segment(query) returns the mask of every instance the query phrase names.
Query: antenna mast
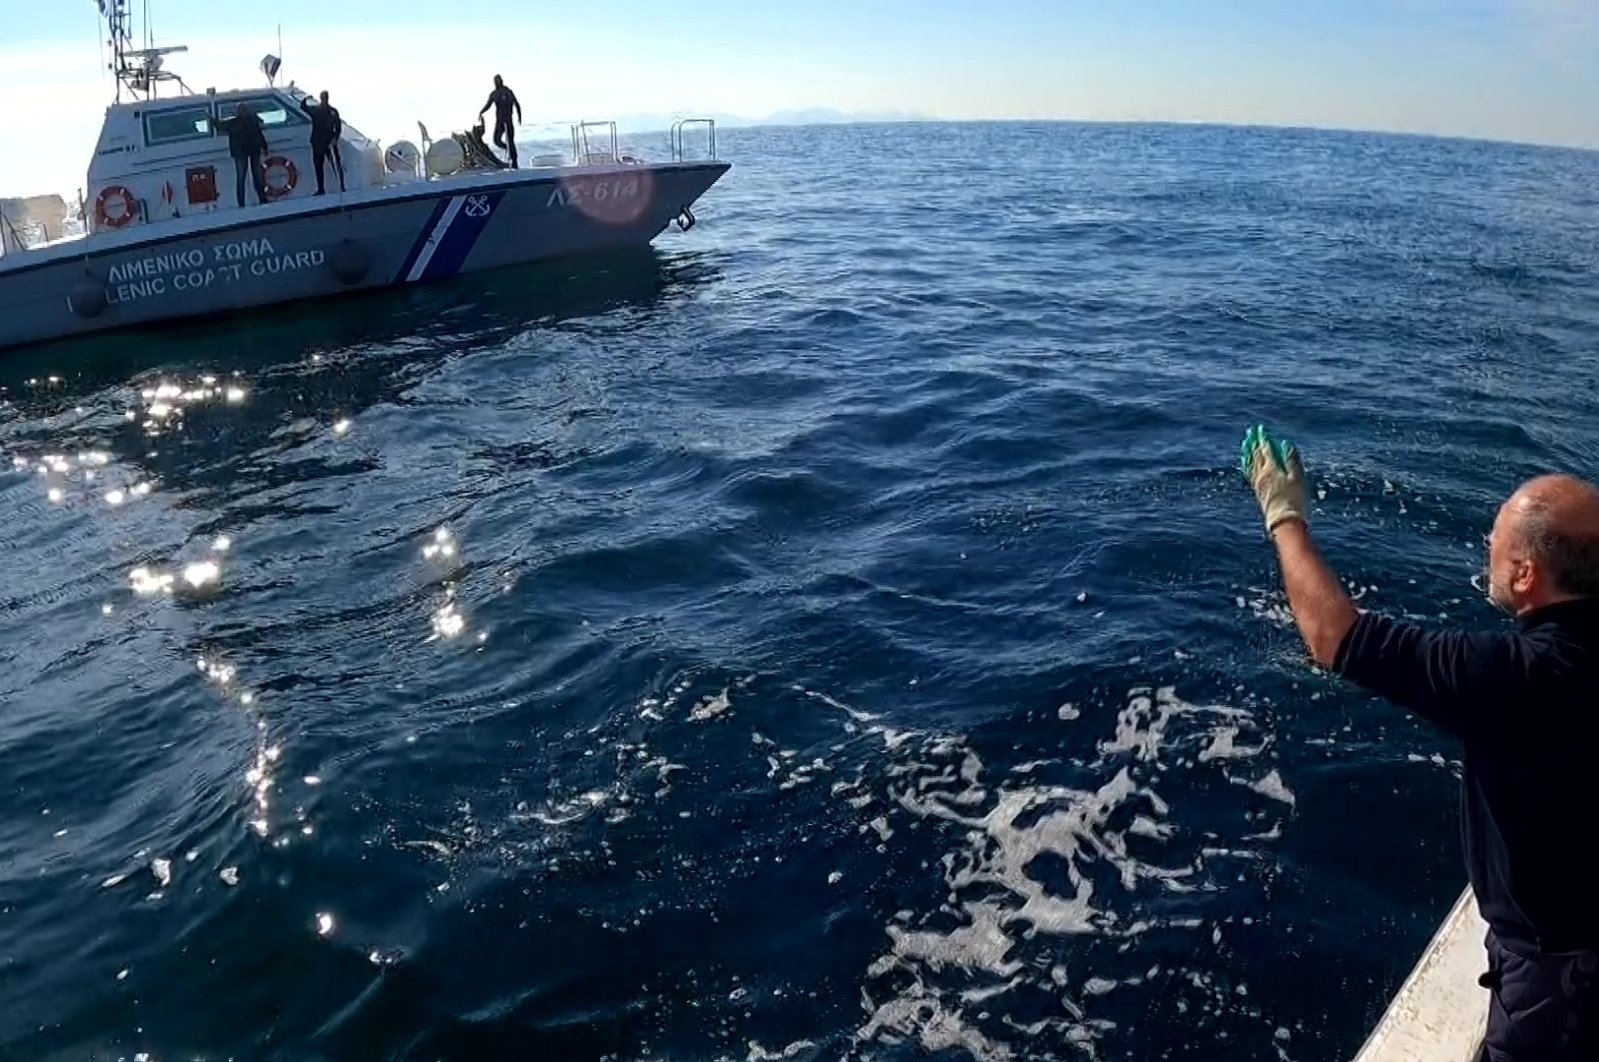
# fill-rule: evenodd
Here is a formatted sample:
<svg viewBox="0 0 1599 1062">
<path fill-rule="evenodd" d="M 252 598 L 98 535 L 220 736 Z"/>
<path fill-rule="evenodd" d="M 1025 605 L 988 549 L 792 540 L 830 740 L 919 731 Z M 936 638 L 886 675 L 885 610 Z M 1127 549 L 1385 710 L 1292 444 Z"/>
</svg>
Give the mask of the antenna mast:
<svg viewBox="0 0 1599 1062">
<path fill-rule="evenodd" d="M 131 18 L 129 14 L 129 0 L 97 0 L 97 6 L 107 22 L 112 59 L 109 66 L 117 81 L 116 101 L 120 103 L 125 88 L 132 98 L 155 98 L 160 81 L 174 81 L 187 92 L 189 87 L 175 74 L 163 69 L 163 56 L 187 52 L 186 46 L 159 48 L 153 47 L 153 38 L 147 41 L 147 47 L 140 49 L 134 47 Z M 145 4 L 146 33 L 149 34 L 148 0 Z"/>
</svg>

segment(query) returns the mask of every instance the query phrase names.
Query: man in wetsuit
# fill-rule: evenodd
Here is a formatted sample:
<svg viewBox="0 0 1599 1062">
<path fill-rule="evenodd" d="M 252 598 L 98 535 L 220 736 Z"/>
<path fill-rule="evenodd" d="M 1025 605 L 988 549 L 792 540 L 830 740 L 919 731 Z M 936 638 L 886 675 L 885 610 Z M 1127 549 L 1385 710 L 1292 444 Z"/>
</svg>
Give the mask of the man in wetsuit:
<svg viewBox="0 0 1599 1062">
<path fill-rule="evenodd" d="M 218 132 L 228 136 L 230 155 L 235 163 L 237 204 L 242 209 L 245 205 L 245 179 L 248 171 L 259 204 L 268 202 L 263 169 L 263 158 L 268 148 L 263 124 L 247 103 L 240 102 L 236 105 L 234 118 L 218 119 L 215 124 Z"/>
<path fill-rule="evenodd" d="M 339 138 L 342 131 L 342 120 L 337 109 L 330 105 L 328 92 L 324 89 L 320 94 L 320 103 L 314 104 L 307 99 L 301 101 L 301 109 L 311 118 L 311 145 L 317 183 L 317 190 L 314 195 L 325 195 L 325 166 L 331 156 L 339 182 L 341 192 L 346 191 L 341 157 L 338 150 Z"/>
<path fill-rule="evenodd" d="M 1551 474 L 1523 483 L 1500 509 L 1487 540 L 1483 585 L 1491 601 L 1515 617 L 1515 629 L 1485 633 L 1433 630 L 1356 608 L 1310 539 L 1304 470 L 1292 446 L 1255 427 L 1245 436 L 1242 466 L 1257 496 L 1277 551 L 1292 613 L 1315 661 L 1463 740 L 1462 831 L 1469 878 L 1487 925 L 1489 1017 L 1479 1062 L 1572 1062 L 1599 1059 L 1599 892 L 1591 882 L 1599 839 L 1590 817 L 1599 806 L 1599 489 L 1575 477 Z"/>
<path fill-rule="evenodd" d="M 493 136 L 493 143 L 507 152 L 510 168 L 518 168 L 518 158 L 514 128 L 512 121 L 513 109 L 517 125 L 522 122 L 522 111 L 515 93 L 505 85 L 500 75 L 494 75 L 494 87 L 484 107 L 480 111 L 480 119 L 491 107 L 495 110 L 496 120 Z"/>
</svg>

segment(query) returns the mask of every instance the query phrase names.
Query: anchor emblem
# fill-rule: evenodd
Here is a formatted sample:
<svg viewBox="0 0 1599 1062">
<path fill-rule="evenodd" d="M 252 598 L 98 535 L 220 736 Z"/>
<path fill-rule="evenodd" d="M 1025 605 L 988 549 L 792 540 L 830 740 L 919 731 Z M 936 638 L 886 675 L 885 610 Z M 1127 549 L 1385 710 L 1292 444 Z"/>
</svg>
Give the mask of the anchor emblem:
<svg viewBox="0 0 1599 1062">
<path fill-rule="evenodd" d="M 464 205 L 464 212 L 468 217 L 477 218 L 488 217 L 493 209 L 488 197 L 484 195 L 474 195 L 468 197 Z"/>
</svg>

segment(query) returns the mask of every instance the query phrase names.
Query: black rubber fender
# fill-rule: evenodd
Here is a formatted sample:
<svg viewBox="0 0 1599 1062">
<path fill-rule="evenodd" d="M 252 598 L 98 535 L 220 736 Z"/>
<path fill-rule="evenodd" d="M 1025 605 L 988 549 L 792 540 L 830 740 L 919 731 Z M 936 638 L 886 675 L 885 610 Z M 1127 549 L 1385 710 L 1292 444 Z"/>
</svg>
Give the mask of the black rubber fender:
<svg viewBox="0 0 1599 1062">
<path fill-rule="evenodd" d="M 352 286 L 361 282 L 367 276 L 371 265 L 370 256 L 360 244 L 352 240 L 346 239 L 331 249 L 326 258 L 329 269 L 340 283 L 347 286 Z"/>
<path fill-rule="evenodd" d="M 106 308 L 108 302 L 104 283 L 91 275 L 87 275 L 74 284 L 67 298 L 69 310 L 79 317 L 89 319 L 97 318 Z"/>
</svg>

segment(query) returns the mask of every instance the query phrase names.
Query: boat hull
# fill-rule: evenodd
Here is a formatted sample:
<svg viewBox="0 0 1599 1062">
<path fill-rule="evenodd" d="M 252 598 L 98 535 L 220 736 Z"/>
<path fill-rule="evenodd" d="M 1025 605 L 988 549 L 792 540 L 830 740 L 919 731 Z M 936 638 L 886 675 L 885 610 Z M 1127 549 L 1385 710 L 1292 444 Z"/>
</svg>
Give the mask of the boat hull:
<svg viewBox="0 0 1599 1062">
<path fill-rule="evenodd" d="M 271 204 L 228 215 L 225 224 L 207 224 L 214 215 L 138 230 L 91 236 L 75 243 L 0 257 L 0 348 L 192 317 L 209 316 L 355 291 L 443 280 L 463 273 L 649 243 L 729 169 L 726 163 L 706 162 L 535 173 L 526 171 L 383 190 L 380 195 L 331 197 L 293 205 Z"/>
</svg>

